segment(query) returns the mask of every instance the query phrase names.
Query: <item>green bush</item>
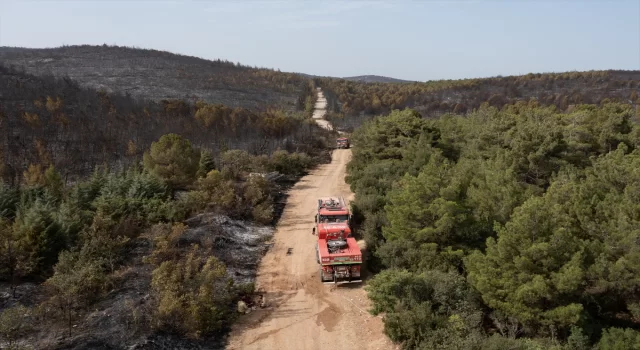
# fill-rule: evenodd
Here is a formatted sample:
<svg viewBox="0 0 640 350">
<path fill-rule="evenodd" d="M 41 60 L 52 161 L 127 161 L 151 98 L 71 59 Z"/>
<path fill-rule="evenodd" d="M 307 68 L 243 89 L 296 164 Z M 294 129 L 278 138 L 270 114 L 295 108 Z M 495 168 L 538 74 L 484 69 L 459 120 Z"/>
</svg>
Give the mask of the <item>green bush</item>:
<svg viewBox="0 0 640 350">
<path fill-rule="evenodd" d="M 640 349 L 640 333 L 636 330 L 628 328 L 623 329 L 619 328 L 608 328 L 603 331 L 602 336 L 597 345 L 597 350 L 617 350 Z"/>
<path fill-rule="evenodd" d="M 269 170 L 273 171 L 277 171 L 283 174 L 292 175 L 303 175 L 314 163 L 313 159 L 308 155 L 304 153 L 291 153 L 281 150 L 273 153 L 270 159 Z"/>
<path fill-rule="evenodd" d="M 202 258 L 198 252 L 198 248 L 194 247 L 185 258 L 175 261 L 164 261 L 153 271 L 152 286 L 156 301 L 156 307 L 154 311 L 153 323 L 156 328 L 178 332 L 182 334 L 194 337 L 206 336 L 226 328 L 233 315 L 233 304 L 235 296 L 232 280 L 227 276 L 225 266 L 214 257 Z"/>
<path fill-rule="evenodd" d="M 373 303 L 372 314 L 376 315 L 380 313 L 385 313 L 385 331 L 391 339 L 397 342 L 401 342 L 406 349 L 411 349 L 430 344 L 438 347 L 446 345 L 455 340 L 464 343 L 464 338 L 476 338 L 481 333 L 482 315 L 479 301 L 473 290 L 469 288 L 464 278 L 458 274 L 453 272 L 427 271 L 419 275 L 403 270 L 388 269 L 378 274 L 369 282 L 366 288 L 369 297 Z"/>
<path fill-rule="evenodd" d="M 204 179 L 199 179 L 197 184 L 198 190 L 205 194 L 209 203 L 227 212 L 233 212 L 237 204 L 237 198 L 234 180 L 230 180 L 225 178 L 222 173 L 217 170 L 211 170 Z"/>
<path fill-rule="evenodd" d="M 200 158 L 198 167 L 197 176 L 199 178 L 205 177 L 209 171 L 215 169 L 215 164 L 211 153 L 207 150 L 201 150 L 200 154 Z"/>
<path fill-rule="evenodd" d="M 157 142 L 153 142 L 149 151 L 144 153 L 144 165 L 146 169 L 162 178 L 173 188 L 184 188 L 192 183 L 196 178 L 196 174 L 198 170 L 200 155 L 198 151 L 193 148 L 188 140 L 176 134 L 168 134 L 162 136 Z"/>
<path fill-rule="evenodd" d="M 229 173 L 230 178 L 238 179 L 244 174 L 253 170 L 253 157 L 247 152 L 243 150 L 230 150 L 221 154 L 221 168 Z"/>
<path fill-rule="evenodd" d="M 258 176 L 253 176 L 247 181 L 243 190 L 243 205 L 246 209 L 245 210 L 251 213 L 252 218 L 258 222 L 263 224 L 267 224 L 271 222 L 273 218 L 273 202 L 270 193 L 270 183 L 262 177 Z"/>
<path fill-rule="evenodd" d="M 62 251 L 60 255 L 59 260 L 55 267 L 53 276 L 47 280 L 47 284 L 53 288 L 58 296 L 64 300 L 65 305 L 74 305 L 93 300 L 103 291 L 108 282 L 108 278 L 103 268 L 100 263 L 102 259 L 106 260 L 108 254 L 90 251 L 86 248 L 81 252 Z M 100 245 L 96 244 L 92 244 L 93 248 L 103 249 Z"/>
<path fill-rule="evenodd" d="M 28 256 L 28 260 L 24 265 L 29 266 L 28 270 L 33 273 L 47 273 L 50 269 L 57 261 L 59 252 L 66 248 L 68 244 L 67 239 L 64 234 L 64 230 L 54 215 L 55 207 L 41 199 L 38 199 L 27 207 L 20 207 L 17 214 L 14 229 L 17 235 L 23 243 Z"/>
<path fill-rule="evenodd" d="M 27 333 L 33 326 L 31 316 L 31 310 L 21 305 L 11 307 L 0 311 L 0 340 L 4 342 L 9 346 L 6 348 L 12 350 L 21 348 L 16 346 L 15 341 Z"/>
</svg>

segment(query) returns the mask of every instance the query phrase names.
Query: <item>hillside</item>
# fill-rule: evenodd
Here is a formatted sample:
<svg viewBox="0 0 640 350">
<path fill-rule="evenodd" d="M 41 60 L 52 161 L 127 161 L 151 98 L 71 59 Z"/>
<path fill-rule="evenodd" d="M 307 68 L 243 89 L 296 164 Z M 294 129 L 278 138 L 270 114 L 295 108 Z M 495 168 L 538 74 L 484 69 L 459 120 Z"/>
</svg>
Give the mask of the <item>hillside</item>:
<svg viewBox="0 0 640 350">
<path fill-rule="evenodd" d="M 304 113 L 292 114 L 273 109 L 261 112 L 200 102 L 192 105 L 178 99 L 158 102 L 141 100 L 82 87 L 70 79 L 31 75 L 0 66 L 0 168 L 10 183 L 0 182 L 0 348 L 73 349 L 99 348 L 162 349 L 221 349 L 224 335 L 236 317 L 236 302 L 253 298 L 256 267 L 280 215 L 286 189 L 308 170 L 330 158 L 326 148 L 328 132 L 315 126 Z"/>
<path fill-rule="evenodd" d="M 67 76 L 84 86 L 109 92 L 128 93 L 135 97 L 141 97 L 158 101 L 177 98 L 192 100 L 202 100 L 208 103 L 220 103 L 230 107 L 238 107 L 254 109 L 277 106 L 292 110 L 304 102 L 303 89 L 308 80 L 296 74 L 279 72 L 275 70 L 254 68 L 220 60 L 213 61 L 161 51 L 115 46 L 97 46 L 83 45 L 41 49 L 0 47 L 0 60 L 4 65 L 15 66 L 35 75 L 50 74 L 58 77 Z"/>
<path fill-rule="evenodd" d="M 412 81 L 405 80 L 388 77 L 375 75 L 364 75 L 360 76 L 346 77 L 342 78 L 343 79 L 349 81 L 368 83 L 411 83 Z"/>
<path fill-rule="evenodd" d="M 329 78 L 315 78 L 316 84 L 322 87 L 328 100 L 330 112 L 345 114 L 345 116 L 384 114 L 394 109 L 401 109 L 407 107 L 414 109 L 426 117 L 438 116 L 444 113 L 467 113 L 478 107 L 484 102 L 500 107 L 521 100 L 528 100 L 534 97 L 541 105 L 554 105 L 564 111 L 571 105 L 582 103 L 599 103 L 605 99 L 627 103 L 631 100 L 637 104 L 640 91 L 640 71 L 592 71 L 588 72 L 577 72 L 557 73 L 475 79 L 428 81 L 423 83 L 367 83 Z"/>
<path fill-rule="evenodd" d="M 403 80 L 389 77 L 374 75 L 366 75 L 338 78 L 340 77 L 314 75 L 303 73 L 295 73 L 306 79 L 325 79 L 342 80 L 358 82 L 369 83 L 412 83 L 417 81 Z"/>
<path fill-rule="evenodd" d="M 140 159 L 144 150 L 150 146 L 151 142 L 168 133 L 177 133 L 187 138 L 197 146 L 211 150 L 214 156 L 227 149 L 242 149 L 257 154 L 271 152 L 276 149 L 299 149 L 303 143 L 308 142 L 312 126 L 306 126 L 304 114 L 271 109 L 260 112 L 214 104 L 198 103 L 194 105 L 182 100 L 149 101 L 116 94 L 107 93 L 84 87 L 70 79 L 63 79 L 52 76 L 36 76 L 0 66 L 0 159 L 4 165 L 2 175 L 8 181 L 21 181 L 23 172 L 31 165 L 54 166 L 59 169 L 66 180 L 90 174 L 96 165 L 107 164 L 114 168 L 119 169 Z"/>
</svg>

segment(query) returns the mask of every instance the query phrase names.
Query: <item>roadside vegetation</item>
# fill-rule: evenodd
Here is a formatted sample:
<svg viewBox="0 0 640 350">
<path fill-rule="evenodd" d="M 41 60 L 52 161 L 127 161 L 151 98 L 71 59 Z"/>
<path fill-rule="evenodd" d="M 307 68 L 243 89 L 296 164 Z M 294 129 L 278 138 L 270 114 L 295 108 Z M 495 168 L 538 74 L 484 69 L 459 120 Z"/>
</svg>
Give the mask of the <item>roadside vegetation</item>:
<svg viewBox="0 0 640 350">
<path fill-rule="evenodd" d="M 487 103 L 465 116 L 449 114 L 430 120 L 407 108 L 366 122 L 352 134 L 354 147 L 347 180 L 356 195 L 354 206 L 369 251 L 368 264 L 377 272 L 366 288 L 373 303 L 372 314 L 384 314 L 385 332 L 406 349 L 623 349 L 639 347 L 640 331 L 639 257 L 640 203 L 638 168 L 640 164 L 640 129 L 636 123 L 636 111 L 632 105 L 607 102 L 597 105 L 577 104 L 569 113 L 531 100 L 496 108 Z"/>
<path fill-rule="evenodd" d="M 55 166 L 33 166 L 24 172 L 20 187 L 0 184 L 0 280 L 10 284 L 10 294 L 0 309 L 0 344 L 34 344 L 62 327 L 66 337 L 72 337 L 83 329 L 92 311 L 105 298 L 128 289 L 128 283 L 144 283 L 142 277 L 134 279 L 127 275 L 134 265 L 147 266 L 152 269 L 144 307 L 131 307 L 124 316 L 123 324 L 135 325 L 135 332 L 156 331 L 197 339 L 216 335 L 227 330 L 235 316 L 234 307 L 239 298 L 253 291 L 253 284 L 235 284 L 221 261 L 214 257 L 212 243 L 205 238 L 186 246 L 182 242 L 186 227 L 182 222 L 195 213 L 207 211 L 268 225 L 274 221 L 274 184 L 259 174 L 275 172 L 296 178 L 323 159 L 322 147 L 308 153 L 282 150 L 267 154 L 253 155 L 243 150 L 229 150 L 222 153 L 219 162 L 214 162 L 209 151 L 195 147 L 185 138 L 176 134 L 167 134 L 151 144 L 140 162 L 123 171 L 97 167 L 88 179 L 66 186 Z M 309 150 L 323 144 L 319 134 L 314 134 Z"/>
</svg>

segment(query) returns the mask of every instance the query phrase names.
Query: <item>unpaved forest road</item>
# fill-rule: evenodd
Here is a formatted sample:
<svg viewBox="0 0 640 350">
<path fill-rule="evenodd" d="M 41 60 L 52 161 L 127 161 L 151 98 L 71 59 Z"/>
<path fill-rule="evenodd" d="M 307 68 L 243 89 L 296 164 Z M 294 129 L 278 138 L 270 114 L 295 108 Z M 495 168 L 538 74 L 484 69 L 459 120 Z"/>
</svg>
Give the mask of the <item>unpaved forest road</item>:
<svg viewBox="0 0 640 350">
<path fill-rule="evenodd" d="M 231 332 L 227 349 L 233 350 L 248 349 L 300 350 L 307 349 L 380 349 L 397 349 L 383 333 L 382 318 L 371 316 L 367 311 L 370 305 L 362 284 L 325 285 L 320 282 L 319 269 L 315 255 L 316 236 L 312 235 L 312 230 L 318 197 L 330 195 L 342 195 L 349 201 L 353 199 L 353 194 L 344 180 L 346 165 L 351 158 L 351 149 L 334 150 L 331 163 L 322 165 L 300 180 L 289 192 L 289 197 L 273 238 L 274 244 L 263 258 L 258 270 L 256 288 L 265 292 L 268 305 L 267 309 L 259 309 L 241 317 Z M 320 90 L 314 118 L 322 126 L 330 126 L 323 118 L 326 101 Z M 286 254 L 288 248 L 293 248 L 291 256 Z"/>
<path fill-rule="evenodd" d="M 322 91 L 318 87 L 317 94 L 317 100 L 314 107 L 314 111 L 312 117 L 316 122 L 319 126 L 329 130 L 333 129 L 332 125 L 323 117 L 326 113 L 326 109 L 327 101 Z"/>
</svg>

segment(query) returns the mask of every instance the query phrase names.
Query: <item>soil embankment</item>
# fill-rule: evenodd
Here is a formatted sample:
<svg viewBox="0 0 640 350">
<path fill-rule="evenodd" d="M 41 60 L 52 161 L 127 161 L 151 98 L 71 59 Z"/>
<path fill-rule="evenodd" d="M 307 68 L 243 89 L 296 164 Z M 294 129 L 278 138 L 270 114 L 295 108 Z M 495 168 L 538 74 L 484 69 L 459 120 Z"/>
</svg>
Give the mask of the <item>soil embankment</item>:
<svg viewBox="0 0 640 350">
<path fill-rule="evenodd" d="M 256 284 L 258 290 L 264 291 L 268 305 L 266 309 L 258 309 L 242 317 L 233 328 L 228 345 L 228 350 L 253 349 L 299 350 L 304 349 L 392 349 L 396 348 L 383 333 L 383 324 L 381 318 L 370 315 L 367 311 L 370 305 L 362 284 L 325 285 L 320 282 L 318 265 L 315 256 L 316 236 L 312 235 L 313 219 L 317 205 L 316 198 L 329 195 L 342 195 L 348 200 L 353 200 L 353 194 L 344 180 L 347 162 L 351 159 L 351 149 L 333 151 L 331 163 L 322 165 L 300 180 L 289 192 L 287 203 L 272 240 L 274 244 L 261 261 L 258 270 Z M 331 125 L 324 119 L 326 100 L 319 90 L 318 99 L 313 117 L 320 126 L 331 129 Z M 293 253 L 287 255 L 289 248 Z"/>
</svg>

